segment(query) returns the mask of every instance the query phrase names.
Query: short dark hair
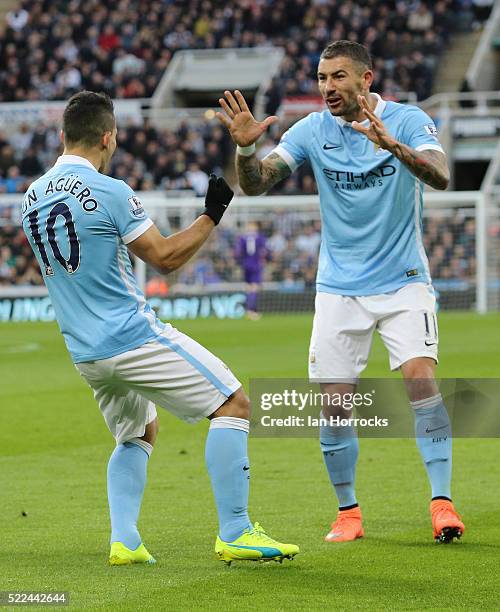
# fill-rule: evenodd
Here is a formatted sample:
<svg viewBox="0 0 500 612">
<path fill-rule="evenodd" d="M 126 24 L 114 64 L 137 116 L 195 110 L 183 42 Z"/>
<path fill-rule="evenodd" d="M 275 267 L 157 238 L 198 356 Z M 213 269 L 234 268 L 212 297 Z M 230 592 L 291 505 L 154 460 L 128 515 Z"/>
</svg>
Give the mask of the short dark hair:
<svg viewBox="0 0 500 612">
<path fill-rule="evenodd" d="M 356 62 L 362 65 L 365 69 L 372 70 L 372 61 L 369 53 L 365 47 L 359 43 L 346 40 L 341 40 L 330 44 L 322 51 L 320 59 L 331 59 L 337 57 L 347 57 Z"/>
<path fill-rule="evenodd" d="M 98 145 L 104 132 L 112 132 L 115 125 L 114 109 L 112 100 L 107 94 L 88 91 L 82 91 L 70 97 L 63 114 L 63 130 L 66 142 L 70 144 L 79 144 L 88 148 Z"/>
</svg>

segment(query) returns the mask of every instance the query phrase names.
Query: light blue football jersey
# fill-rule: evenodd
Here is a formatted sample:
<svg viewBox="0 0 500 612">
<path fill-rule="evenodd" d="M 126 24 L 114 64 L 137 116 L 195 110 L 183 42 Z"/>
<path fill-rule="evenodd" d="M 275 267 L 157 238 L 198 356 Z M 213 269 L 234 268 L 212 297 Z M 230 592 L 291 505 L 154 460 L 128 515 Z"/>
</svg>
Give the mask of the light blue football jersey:
<svg viewBox="0 0 500 612">
<path fill-rule="evenodd" d="M 126 246 L 141 235 L 153 225 L 132 189 L 122 181 L 100 174 L 89 161 L 79 156 L 63 155 L 47 173 L 32 183 L 24 196 L 22 210 L 23 228 L 40 265 L 61 332 L 75 363 L 108 358 L 135 348 L 158 336 L 165 328 L 146 301 L 135 280 Z"/>
<path fill-rule="evenodd" d="M 351 124 L 325 110 L 320 113 L 312 113 L 292 126 L 284 135 L 273 152 L 278 153 L 293 171 L 306 160 L 310 161 L 318 187 L 322 224 L 322 236 L 317 277 L 317 291 L 356 296 L 372 295 L 392 292 L 411 282 L 431 283 L 428 263 L 422 240 L 423 183 L 418 179 L 392 154 L 378 147 L 365 136 L 352 128 Z M 431 118 L 417 107 L 382 100 L 378 95 L 374 94 L 378 99 L 374 113 L 381 118 L 390 134 L 399 141 L 417 150 L 443 150 L 437 139 L 437 130 Z"/>
</svg>

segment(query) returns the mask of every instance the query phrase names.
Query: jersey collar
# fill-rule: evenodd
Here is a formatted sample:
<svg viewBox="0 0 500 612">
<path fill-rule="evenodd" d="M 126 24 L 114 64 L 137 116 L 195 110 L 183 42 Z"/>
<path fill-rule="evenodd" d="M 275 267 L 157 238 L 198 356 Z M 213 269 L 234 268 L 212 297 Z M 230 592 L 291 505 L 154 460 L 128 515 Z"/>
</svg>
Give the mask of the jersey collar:
<svg viewBox="0 0 500 612">
<path fill-rule="evenodd" d="M 88 167 L 97 172 L 96 168 L 92 164 L 89 160 L 83 157 L 76 155 L 67 154 L 63 154 L 56 159 L 55 166 L 64 164 L 79 165 L 83 165 Z"/>
<path fill-rule="evenodd" d="M 385 109 L 386 105 L 386 101 L 382 99 L 380 95 L 374 92 L 369 92 L 377 99 L 377 103 L 373 113 L 378 117 L 380 117 Z M 336 116 L 335 118 L 340 126 L 345 127 L 351 127 L 351 122 L 345 121 L 341 116 Z M 361 124 L 359 125 L 368 126 L 370 121 L 367 119 L 359 123 Z"/>
</svg>

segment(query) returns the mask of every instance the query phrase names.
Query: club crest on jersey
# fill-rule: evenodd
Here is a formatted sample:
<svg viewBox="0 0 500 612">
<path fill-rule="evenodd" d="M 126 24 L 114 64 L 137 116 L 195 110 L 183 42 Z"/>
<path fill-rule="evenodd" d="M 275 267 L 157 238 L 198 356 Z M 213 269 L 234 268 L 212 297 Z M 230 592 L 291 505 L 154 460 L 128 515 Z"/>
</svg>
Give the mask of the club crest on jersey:
<svg viewBox="0 0 500 612">
<path fill-rule="evenodd" d="M 429 124 L 424 126 L 425 131 L 430 135 L 437 137 L 437 130 L 435 125 L 433 124 Z"/>
<path fill-rule="evenodd" d="M 140 201 L 137 197 L 138 196 L 133 196 L 129 198 L 128 199 L 128 200 L 130 204 L 130 211 L 133 217 L 140 218 L 144 216 L 145 216 L 145 212 L 141 202 Z"/>
</svg>

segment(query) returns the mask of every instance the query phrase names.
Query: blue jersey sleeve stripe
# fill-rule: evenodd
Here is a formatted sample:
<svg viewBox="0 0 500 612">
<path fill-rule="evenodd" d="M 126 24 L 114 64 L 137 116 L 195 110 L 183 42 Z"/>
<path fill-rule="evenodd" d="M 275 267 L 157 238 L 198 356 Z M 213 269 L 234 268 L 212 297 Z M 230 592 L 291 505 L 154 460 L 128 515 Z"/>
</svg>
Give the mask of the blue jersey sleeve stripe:
<svg viewBox="0 0 500 612">
<path fill-rule="evenodd" d="M 123 236 L 122 235 L 122 240 L 124 244 L 128 244 L 139 237 L 149 229 L 153 225 L 153 221 L 148 218 L 140 225 L 130 232 Z"/>
<path fill-rule="evenodd" d="M 155 336 L 157 341 L 175 352 L 189 363 L 196 369 L 220 391 L 224 395 L 227 397 L 231 396 L 234 392 L 215 376 L 208 368 L 192 355 L 178 344 L 171 341 L 164 336 Z"/>
</svg>

